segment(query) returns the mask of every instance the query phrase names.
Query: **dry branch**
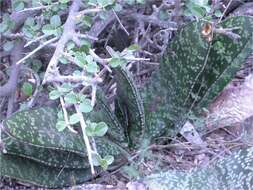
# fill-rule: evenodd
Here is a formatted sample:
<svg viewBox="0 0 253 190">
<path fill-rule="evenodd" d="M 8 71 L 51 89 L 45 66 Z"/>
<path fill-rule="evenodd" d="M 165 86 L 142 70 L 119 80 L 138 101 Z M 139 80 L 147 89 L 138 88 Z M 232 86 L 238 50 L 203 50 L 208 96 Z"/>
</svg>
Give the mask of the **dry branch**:
<svg viewBox="0 0 253 190">
<path fill-rule="evenodd" d="M 63 33 L 58 42 L 54 53 L 47 67 L 47 70 L 46 70 L 44 79 L 42 83 L 43 84 L 44 84 L 49 81 L 52 76 L 54 79 L 56 72 L 58 75 L 58 71 L 57 66 L 59 58 L 64 50 L 65 45 L 72 37 L 75 32 L 75 17 L 77 12 L 78 12 L 81 5 L 81 0 L 74 0 L 70 8 L 68 17 L 64 25 Z"/>
</svg>

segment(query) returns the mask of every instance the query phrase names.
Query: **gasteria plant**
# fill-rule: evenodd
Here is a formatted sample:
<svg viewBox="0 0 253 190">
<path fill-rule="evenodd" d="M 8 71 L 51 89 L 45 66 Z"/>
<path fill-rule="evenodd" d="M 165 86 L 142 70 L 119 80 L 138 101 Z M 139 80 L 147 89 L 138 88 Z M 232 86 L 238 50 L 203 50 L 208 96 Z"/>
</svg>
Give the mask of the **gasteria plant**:
<svg viewBox="0 0 253 190">
<path fill-rule="evenodd" d="M 219 93 L 232 78 L 246 57 L 252 52 L 253 32 L 253 18 L 244 16 L 229 18 L 220 24 L 216 24 L 201 20 L 191 23 L 179 31 L 170 44 L 161 63 L 159 71 L 153 74 L 149 82 L 142 89 L 137 89 L 130 73 L 124 68 L 114 68 L 117 91 L 115 114 L 107 103 L 102 92 L 98 92 L 96 104 L 83 95 L 78 94 L 67 85 L 55 86 L 55 90 L 49 94 L 52 99 L 60 98 L 63 113 L 57 115 L 56 108 L 40 108 L 20 112 L 13 115 L 3 123 L 2 134 L 6 154 L 1 153 L 1 175 L 8 176 L 40 185 L 50 187 L 56 187 L 69 186 L 73 184 L 81 183 L 91 178 L 95 168 L 90 173 L 89 168 L 99 165 L 105 168 L 113 162 L 114 155 L 114 165 L 120 160 L 129 158 L 128 148 L 138 148 L 140 143 L 146 138 L 151 139 L 164 135 L 174 136 L 184 124 L 190 120 L 189 113 L 193 112 L 199 114 Z M 64 103 L 73 104 L 76 112 L 68 118 Z M 65 129 L 67 127 L 74 132 L 72 125 L 80 123 L 82 130 L 82 134 L 76 133 L 71 133 Z M 246 164 L 247 160 L 239 159 L 238 167 Z M 89 137 L 97 146 L 90 147 Z"/>
</svg>

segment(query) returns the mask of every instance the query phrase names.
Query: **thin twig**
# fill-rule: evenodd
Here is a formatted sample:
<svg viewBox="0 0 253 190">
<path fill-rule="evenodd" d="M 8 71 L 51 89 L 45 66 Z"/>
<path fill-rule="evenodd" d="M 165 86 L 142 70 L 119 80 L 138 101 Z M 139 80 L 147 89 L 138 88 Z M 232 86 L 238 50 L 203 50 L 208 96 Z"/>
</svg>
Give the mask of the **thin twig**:
<svg viewBox="0 0 253 190">
<path fill-rule="evenodd" d="M 95 84 L 92 85 L 91 99 L 91 105 L 94 107 L 96 99 L 96 97 L 97 85 Z"/>
<path fill-rule="evenodd" d="M 95 80 L 101 79 L 101 83 L 102 81 L 101 77 L 105 74 L 107 70 L 104 68 L 99 72 L 99 74 L 95 76 L 92 80 L 97 81 Z M 85 88 L 84 86 L 80 92 L 81 93 L 85 92 L 88 88 L 90 86 L 85 86 Z"/>
<path fill-rule="evenodd" d="M 129 33 L 124 26 L 120 20 L 118 16 L 114 10 L 113 8 L 113 12 L 122 29 L 123 29 L 128 36 L 131 35 Z"/>
<path fill-rule="evenodd" d="M 93 9 L 86 9 L 77 13 L 76 17 L 80 17 L 87 14 L 100 12 L 102 9 L 100 8 L 95 8 Z"/>
<path fill-rule="evenodd" d="M 33 55 L 38 51 L 46 46 L 50 44 L 58 39 L 58 37 L 55 37 L 47 41 L 40 45 L 24 57 L 17 62 L 16 65 L 18 65 L 22 63 L 27 59 L 31 57 Z"/>
<path fill-rule="evenodd" d="M 69 122 L 68 115 L 65 104 L 64 100 L 62 96 L 60 96 L 60 101 L 63 112 L 65 122 L 67 125 L 67 127 L 71 132 L 76 133 L 78 132 L 76 131 L 71 127 Z"/>
<path fill-rule="evenodd" d="M 233 0 L 230 0 L 222 14 L 218 21 L 218 23 L 220 23 L 226 12 L 230 6 Z"/>
<path fill-rule="evenodd" d="M 83 115 L 79 110 L 79 109 L 78 105 L 74 105 L 75 107 L 76 112 L 78 115 L 80 119 L 80 123 L 82 131 L 84 141 L 86 146 L 86 150 L 88 155 L 88 159 L 91 169 L 92 176 L 93 175 L 95 175 L 95 171 L 92 159 L 92 153 L 94 152 L 91 148 L 88 136 L 86 135 L 86 131 L 85 131 L 87 126 L 83 117 Z"/>
<path fill-rule="evenodd" d="M 51 83 L 54 82 L 68 82 L 81 83 L 79 82 L 83 83 L 86 82 L 90 84 L 103 82 L 101 78 L 97 78 L 91 79 L 89 77 L 83 76 L 75 76 L 67 75 L 69 76 L 56 75 L 58 76 L 48 78 L 47 82 Z"/>
<path fill-rule="evenodd" d="M 111 73 L 112 73 L 112 71 L 108 65 L 107 64 L 106 66 L 107 62 L 106 60 L 101 58 L 91 49 L 89 51 L 90 54 L 96 62 L 100 63 L 104 68 L 106 68 L 107 71 Z"/>
<path fill-rule="evenodd" d="M 49 36 L 50 35 L 45 34 L 43 35 L 38 37 L 32 40 L 27 42 L 24 46 L 24 47 L 28 47 L 29 46 L 33 43 L 38 42 L 40 40 L 45 38 Z"/>
<path fill-rule="evenodd" d="M 80 38 L 90 39 L 96 41 L 99 39 L 96 37 L 94 37 L 90 35 L 86 34 L 76 33 L 76 36 Z"/>
<path fill-rule="evenodd" d="M 53 5 L 55 5 L 59 3 L 60 2 L 56 2 L 54 3 L 53 3 L 49 5 L 45 5 L 34 7 L 26 8 L 22 10 L 18 11 L 18 13 L 26 12 L 39 10 L 46 9 L 52 6 Z"/>
</svg>

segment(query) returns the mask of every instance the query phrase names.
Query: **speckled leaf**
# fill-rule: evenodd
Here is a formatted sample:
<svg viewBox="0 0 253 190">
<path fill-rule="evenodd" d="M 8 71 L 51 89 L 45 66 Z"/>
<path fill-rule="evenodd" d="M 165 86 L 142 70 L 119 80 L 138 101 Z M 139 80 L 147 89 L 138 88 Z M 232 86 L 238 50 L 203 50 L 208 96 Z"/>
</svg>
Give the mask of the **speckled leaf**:
<svg viewBox="0 0 253 190">
<path fill-rule="evenodd" d="M 58 150 L 50 148 L 33 146 L 27 143 L 23 143 L 22 141 L 18 141 L 13 137 L 6 135 L 3 131 L 2 134 L 2 139 L 4 139 L 5 148 L 8 154 L 19 156 L 39 162 L 46 165 L 54 167 L 75 168 L 88 168 L 90 167 L 87 156 L 76 153 L 65 151 Z"/>
<path fill-rule="evenodd" d="M 238 43 L 225 35 L 215 33 L 212 41 L 210 42 L 203 37 L 201 32 L 207 21 L 199 21 L 193 22 L 181 29 L 171 42 L 163 59 L 158 73 L 151 78 L 152 83 L 146 85 L 142 93 L 145 110 L 146 124 L 153 135 L 158 136 L 166 131 L 168 135 L 174 135 L 177 131 L 184 123 L 191 111 L 199 112 L 203 107 L 208 105 L 223 89 L 228 82 L 232 79 L 235 73 L 248 55 L 253 49 L 252 45 L 253 27 L 253 17 L 242 16 L 229 18 L 216 27 L 232 28 L 237 27 L 239 29 L 232 31 L 241 37 Z M 166 127 L 175 127 L 168 131 Z"/>
<path fill-rule="evenodd" d="M 144 106 L 145 114 L 145 119 L 146 128 L 145 132 L 146 138 L 153 138 L 161 136 L 167 134 L 172 135 L 176 133 L 176 131 L 171 120 L 171 117 L 167 99 L 166 98 L 166 93 L 167 89 L 166 88 L 161 86 L 161 82 L 160 77 L 158 72 L 154 72 L 150 80 L 148 80 L 144 87 L 139 89 L 142 97 Z"/>
<path fill-rule="evenodd" d="M 175 190 L 184 190 L 188 189 L 195 190 L 226 190 L 224 189 L 230 190 L 234 189 L 239 190 L 248 190 L 252 189 L 253 185 L 253 147 L 241 150 L 237 152 L 232 155 L 220 160 L 214 164 L 209 166 L 205 168 L 197 168 L 189 172 L 174 171 L 169 171 L 159 174 L 154 174 L 146 178 L 142 181 L 148 189 L 153 190 L 161 189 L 166 190 L 174 189 Z"/>
<path fill-rule="evenodd" d="M 139 143 L 144 133 L 145 120 L 143 104 L 138 90 L 136 87 L 130 72 L 123 68 L 117 68 L 116 70 L 115 68 L 117 87 L 117 97 L 118 101 L 122 108 L 126 110 L 127 114 L 128 123 L 127 130 L 130 140 L 133 146 L 138 146 Z"/>
<path fill-rule="evenodd" d="M 160 71 L 162 80 L 162 86 L 166 86 L 167 90 L 166 99 L 167 97 L 170 113 L 173 117 L 173 121 L 177 123 L 183 120 L 188 113 L 193 109 L 197 109 L 207 105 L 214 97 L 218 95 L 225 86 L 233 77 L 235 73 L 252 50 L 253 18 L 251 17 L 242 16 L 229 18 L 216 27 L 230 28 L 239 27 L 235 30 L 233 32 L 239 35 L 242 38 L 237 42 L 225 35 L 214 33 L 213 39 L 210 43 L 203 37 L 201 32 L 206 23 L 206 21 L 193 22 L 182 29 L 174 39 L 168 48 L 168 53 L 164 57 L 162 62 Z"/>
<path fill-rule="evenodd" d="M 56 127 L 57 117 L 57 113 L 56 109 L 54 109 L 47 107 L 41 107 L 41 108 L 30 110 L 21 111 L 14 114 L 11 117 L 4 121 L 4 130 L 11 136 L 15 137 L 19 141 L 40 147 L 46 147 L 54 149 L 62 150 L 66 151 L 79 153 L 85 155 L 84 148 L 85 146 L 82 138 L 78 135 L 70 132 L 66 130 L 59 132 Z"/>
<path fill-rule="evenodd" d="M 202 80 L 206 81 L 205 85 L 201 85 L 201 89 L 197 83 L 194 87 L 192 92 L 196 94 L 198 89 L 200 98 L 196 100 L 196 104 L 191 105 L 194 107 L 207 107 L 210 102 L 220 93 L 227 84 L 231 81 L 235 74 L 240 68 L 244 61 L 253 51 L 253 17 L 241 16 L 239 17 L 233 17 L 228 19 L 220 25 L 224 28 L 229 28 L 238 27 L 238 29 L 233 31 L 241 37 L 238 43 L 233 41 L 232 39 L 226 36 L 222 35 L 216 35 L 214 39 L 207 64 L 209 65 L 199 77 L 200 78 L 196 80 Z M 222 48 L 221 50 L 220 44 L 222 44 Z M 215 74 L 218 72 L 220 74 Z"/>
<path fill-rule="evenodd" d="M 61 168 L 50 167 L 28 159 L 24 159 L 24 158 L 11 155 L 5 154 L 0 153 L 0 176 L 4 176 L 9 177 L 33 184 L 49 188 L 59 188 L 67 186 L 73 186 L 77 184 L 83 183 L 86 181 L 91 179 L 91 174 L 89 168 L 85 169 L 68 169 L 63 167 Z"/>
<path fill-rule="evenodd" d="M 56 109 L 46 107 L 33 110 L 23 111 L 19 112 L 15 114 L 9 118 L 4 122 L 4 132 L 2 133 L 2 137 L 6 136 L 9 138 L 5 138 L 4 142 L 6 149 L 9 154 L 16 155 L 32 159 L 47 165 L 56 167 L 77 168 L 86 168 L 90 166 L 87 162 L 87 159 L 85 147 L 81 136 L 72 133 L 66 130 L 63 132 L 59 132 L 56 128 L 57 117 L 57 113 Z"/>
<path fill-rule="evenodd" d="M 106 134 L 108 136 L 116 141 L 121 142 L 126 142 L 126 140 L 123 127 L 122 126 L 118 119 L 112 111 L 107 103 L 105 98 L 101 90 L 98 90 L 97 93 L 96 104 L 94 110 L 94 111 L 89 114 L 87 114 L 87 117 L 93 122 L 105 122 L 109 127 L 109 128 Z"/>
<path fill-rule="evenodd" d="M 37 108 L 37 109 L 18 112 L 9 118 L 4 123 L 4 128 L 1 135 L 4 143 L 4 146 L 7 151 L 7 158 L 6 162 L 13 164 L 13 167 L 20 167 L 20 173 L 14 174 L 12 168 L 3 168 L 1 175 L 8 176 L 14 178 L 16 178 L 45 186 L 57 185 L 61 186 L 61 183 L 65 184 L 69 183 L 68 179 L 64 182 L 56 181 L 55 185 L 50 181 L 46 185 L 46 179 L 55 179 L 56 172 L 62 171 L 63 168 L 69 171 L 69 177 L 67 171 L 63 174 L 65 179 L 68 178 L 82 170 L 84 174 L 79 176 L 88 175 L 86 169 L 90 170 L 83 141 L 82 136 L 74 134 L 69 131 L 65 132 L 60 132 L 56 129 L 57 115 L 56 109 L 47 107 L 45 108 Z M 104 157 L 105 156 L 112 155 L 117 160 L 127 156 L 127 152 L 116 143 L 105 137 L 96 137 L 95 140 L 98 152 L 100 154 Z M 17 160 L 25 160 L 24 163 L 36 163 L 32 166 L 34 174 L 38 173 L 37 169 L 42 170 L 43 174 L 39 175 L 39 178 L 34 179 L 28 166 L 17 166 L 22 162 Z M 50 177 L 40 178 L 41 175 Z M 83 181 L 88 178 L 88 176 L 84 177 Z"/>
</svg>

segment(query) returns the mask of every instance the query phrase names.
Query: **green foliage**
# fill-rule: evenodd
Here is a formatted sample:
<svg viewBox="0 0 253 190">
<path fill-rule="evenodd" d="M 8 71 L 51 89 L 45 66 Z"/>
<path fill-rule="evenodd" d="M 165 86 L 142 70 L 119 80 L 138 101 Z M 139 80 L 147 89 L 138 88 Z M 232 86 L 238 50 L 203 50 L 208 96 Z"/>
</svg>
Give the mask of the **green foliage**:
<svg viewBox="0 0 253 190">
<path fill-rule="evenodd" d="M 211 9 L 211 7 L 208 1 L 209 0 L 191 0 L 186 2 L 186 6 L 185 15 L 192 16 L 192 15 L 198 17 L 204 17 Z"/>
<path fill-rule="evenodd" d="M 14 23 L 11 19 L 9 14 L 3 14 L 2 18 L 2 22 L 0 24 L 0 33 L 2 33 L 7 32 L 13 28 L 15 24 Z"/>
<path fill-rule="evenodd" d="M 29 17 L 28 17 L 25 22 L 22 28 L 22 32 L 24 33 L 27 38 L 31 38 L 31 39 L 37 36 L 40 29 L 41 29 L 41 25 L 40 23 L 36 23 L 34 19 L 35 18 Z"/>
<path fill-rule="evenodd" d="M 20 11 L 24 9 L 25 5 L 25 1 L 19 0 L 15 0 L 13 1 L 12 2 L 12 9 L 15 11 Z"/>
<path fill-rule="evenodd" d="M 31 96 L 33 92 L 33 87 L 31 83 L 25 82 L 22 87 L 23 88 L 21 88 L 23 93 L 27 96 Z"/>
<path fill-rule="evenodd" d="M 144 133 L 145 125 L 145 119 L 144 110 L 141 97 L 140 96 L 139 92 L 136 87 L 133 79 L 130 73 L 127 70 L 120 68 L 115 69 L 115 70 L 117 85 L 117 99 L 121 107 L 121 108 L 117 110 L 125 110 L 123 114 L 127 120 L 127 122 L 123 122 L 129 124 L 126 126 L 124 126 L 129 137 L 131 141 L 131 146 L 138 146 L 140 141 L 142 140 L 141 136 L 142 137 Z"/>
<path fill-rule="evenodd" d="M 86 134 L 89 136 L 96 136 L 101 137 L 105 135 L 108 129 L 108 127 L 106 123 L 102 122 L 97 123 L 91 122 L 87 122 L 87 126 L 88 125 L 85 130 L 86 130 Z"/>
<path fill-rule="evenodd" d="M 248 190 L 252 189 L 253 185 L 253 175 L 252 171 L 253 161 L 252 157 L 253 155 L 253 148 L 248 148 L 237 152 L 232 155 L 220 160 L 214 164 L 205 168 L 197 168 L 190 172 L 173 171 L 169 171 L 162 173 L 158 174 L 154 174 L 145 178 L 141 181 L 145 184 L 148 189 L 153 190 L 161 189 L 166 190 L 174 189 L 177 190 L 183 190 L 187 189 L 196 190 L 214 190 L 221 189 L 219 190 L 227 189 Z"/>
<path fill-rule="evenodd" d="M 150 136 L 155 136 L 165 132 L 171 136 L 175 135 L 187 119 L 191 112 L 199 113 L 218 95 L 233 77 L 235 73 L 240 67 L 244 60 L 252 51 L 252 30 L 252 17 L 232 17 L 215 27 L 229 28 L 238 27 L 238 30 L 232 31 L 241 37 L 240 42 L 236 42 L 227 35 L 214 33 L 214 37 L 210 43 L 202 36 L 201 32 L 207 21 L 192 22 L 187 27 L 183 28 L 170 44 L 168 48 L 168 53 L 165 54 L 161 64 L 159 72 L 155 74 L 151 79 L 151 83 L 146 86 L 142 93 L 144 103 L 146 118 L 146 125 L 152 135 Z"/>
<path fill-rule="evenodd" d="M 10 51 L 14 46 L 14 41 L 6 41 L 8 42 L 4 43 L 3 47 L 4 51 Z"/>
<path fill-rule="evenodd" d="M 75 92 L 70 84 L 64 84 L 54 89 L 49 94 L 50 98 L 55 100 L 62 97 L 67 104 L 74 104 L 85 115 L 87 127 L 84 133 L 94 138 L 97 146 L 98 154 L 93 155 L 95 164 L 105 170 L 114 160 L 124 157 L 128 157 L 127 146 L 131 148 L 138 148 L 144 142 L 143 135 L 147 140 L 164 134 L 175 135 L 184 123 L 191 118 L 191 114 L 197 114 L 213 100 L 233 77 L 245 58 L 252 52 L 253 30 L 253 21 L 251 17 L 232 17 L 215 27 L 230 28 L 238 27 L 233 32 L 240 36 L 240 40 L 237 42 L 227 35 L 214 32 L 210 42 L 202 33 L 203 29 L 207 22 L 200 20 L 192 23 L 180 30 L 168 47 L 168 51 L 164 56 L 159 71 L 154 73 L 149 83 L 143 89 L 137 89 L 130 72 L 124 69 L 125 60 L 133 58 L 133 51 L 139 47 L 133 46 L 121 52 L 116 52 L 111 49 L 107 52 L 111 54 L 110 64 L 116 67 L 114 71 L 117 85 L 117 96 L 115 106 L 115 114 L 107 103 L 102 92 L 98 89 L 96 105 L 92 107 L 90 99 L 83 95 Z M 5 129 L 2 135 L 7 154 L 1 154 L 1 158 L 8 166 L 3 164 L 2 175 L 9 176 L 44 186 L 59 187 L 71 185 L 70 179 L 74 176 L 76 184 L 83 182 L 92 176 L 87 170 L 89 166 L 83 140 L 81 135 L 72 133 L 66 130 L 67 125 L 63 116 L 63 111 L 58 112 L 51 108 L 39 108 L 34 110 L 24 111 L 15 114 L 4 122 Z M 80 68 L 85 69 L 91 73 L 96 72 L 93 67 L 95 63 L 91 57 L 69 42 L 67 49 L 74 58 Z M 76 113 L 68 112 L 70 125 L 76 125 L 81 119 Z M 55 17 L 50 24 L 59 27 L 61 22 Z M 14 170 L 28 172 L 23 175 L 14 173 Z M 56 175 L 60 168 L 63 170 L 60 178 Z M 29 169 L 28 161 L 32 161 Z M 25 164 L 20 165 L 21 159 Z M 87 42 L 82 45 L 88 47 Z M 97 1 L 91 1 L 97 3 L 102 3 Z M 34 180 L 34 175 L 38 177 Z"/>
<path fill-rule="evenodd" d="M 18 112 L 4 122 L 4 130 L 1 135 L 1 139 L 4 139 L 4 144 L 7 154 L 0 154 L 1 158 L 1 175 L 8 176 L 39 185 L 52 188 L 73 185 L 86 181 L 92 177 L 89 171 L 90 170 L 84 143 L 81 135 L 75 134 L 65 130 L 61 132 L 58 131 L 55 126 L 57 122 L 57 113 L 55 109 L 50 108 L 40 108 L 32 110 Z M 104 135 L 107 131 L 108 127 L 105 123 L 99 122 L 95 127 L 92 136 L 96 136 L 95 139 L 97 146 L 98 152 L 101 158 L 100 162 L 103 169 L 107 168 L 113 161 L 113 157 L 117 159 L 123 156 L 121 148 L 112 141 L 100 136 Z M 72 177 L 75 177 L 75 183 L 70 183 Z"/>
<path fill-rule="evenodd" d="M 98 154 L 94 154 L 93 156 L 92 154 L 93 160 L 94 167 L 95 166 L 101 166 L 105 171 L 108 167 L 108 166 L 112 164 L 114 160 L 114 157 L 112 156 L 108 156 L 108 155 L 103 158 Z"/>
</svg>

